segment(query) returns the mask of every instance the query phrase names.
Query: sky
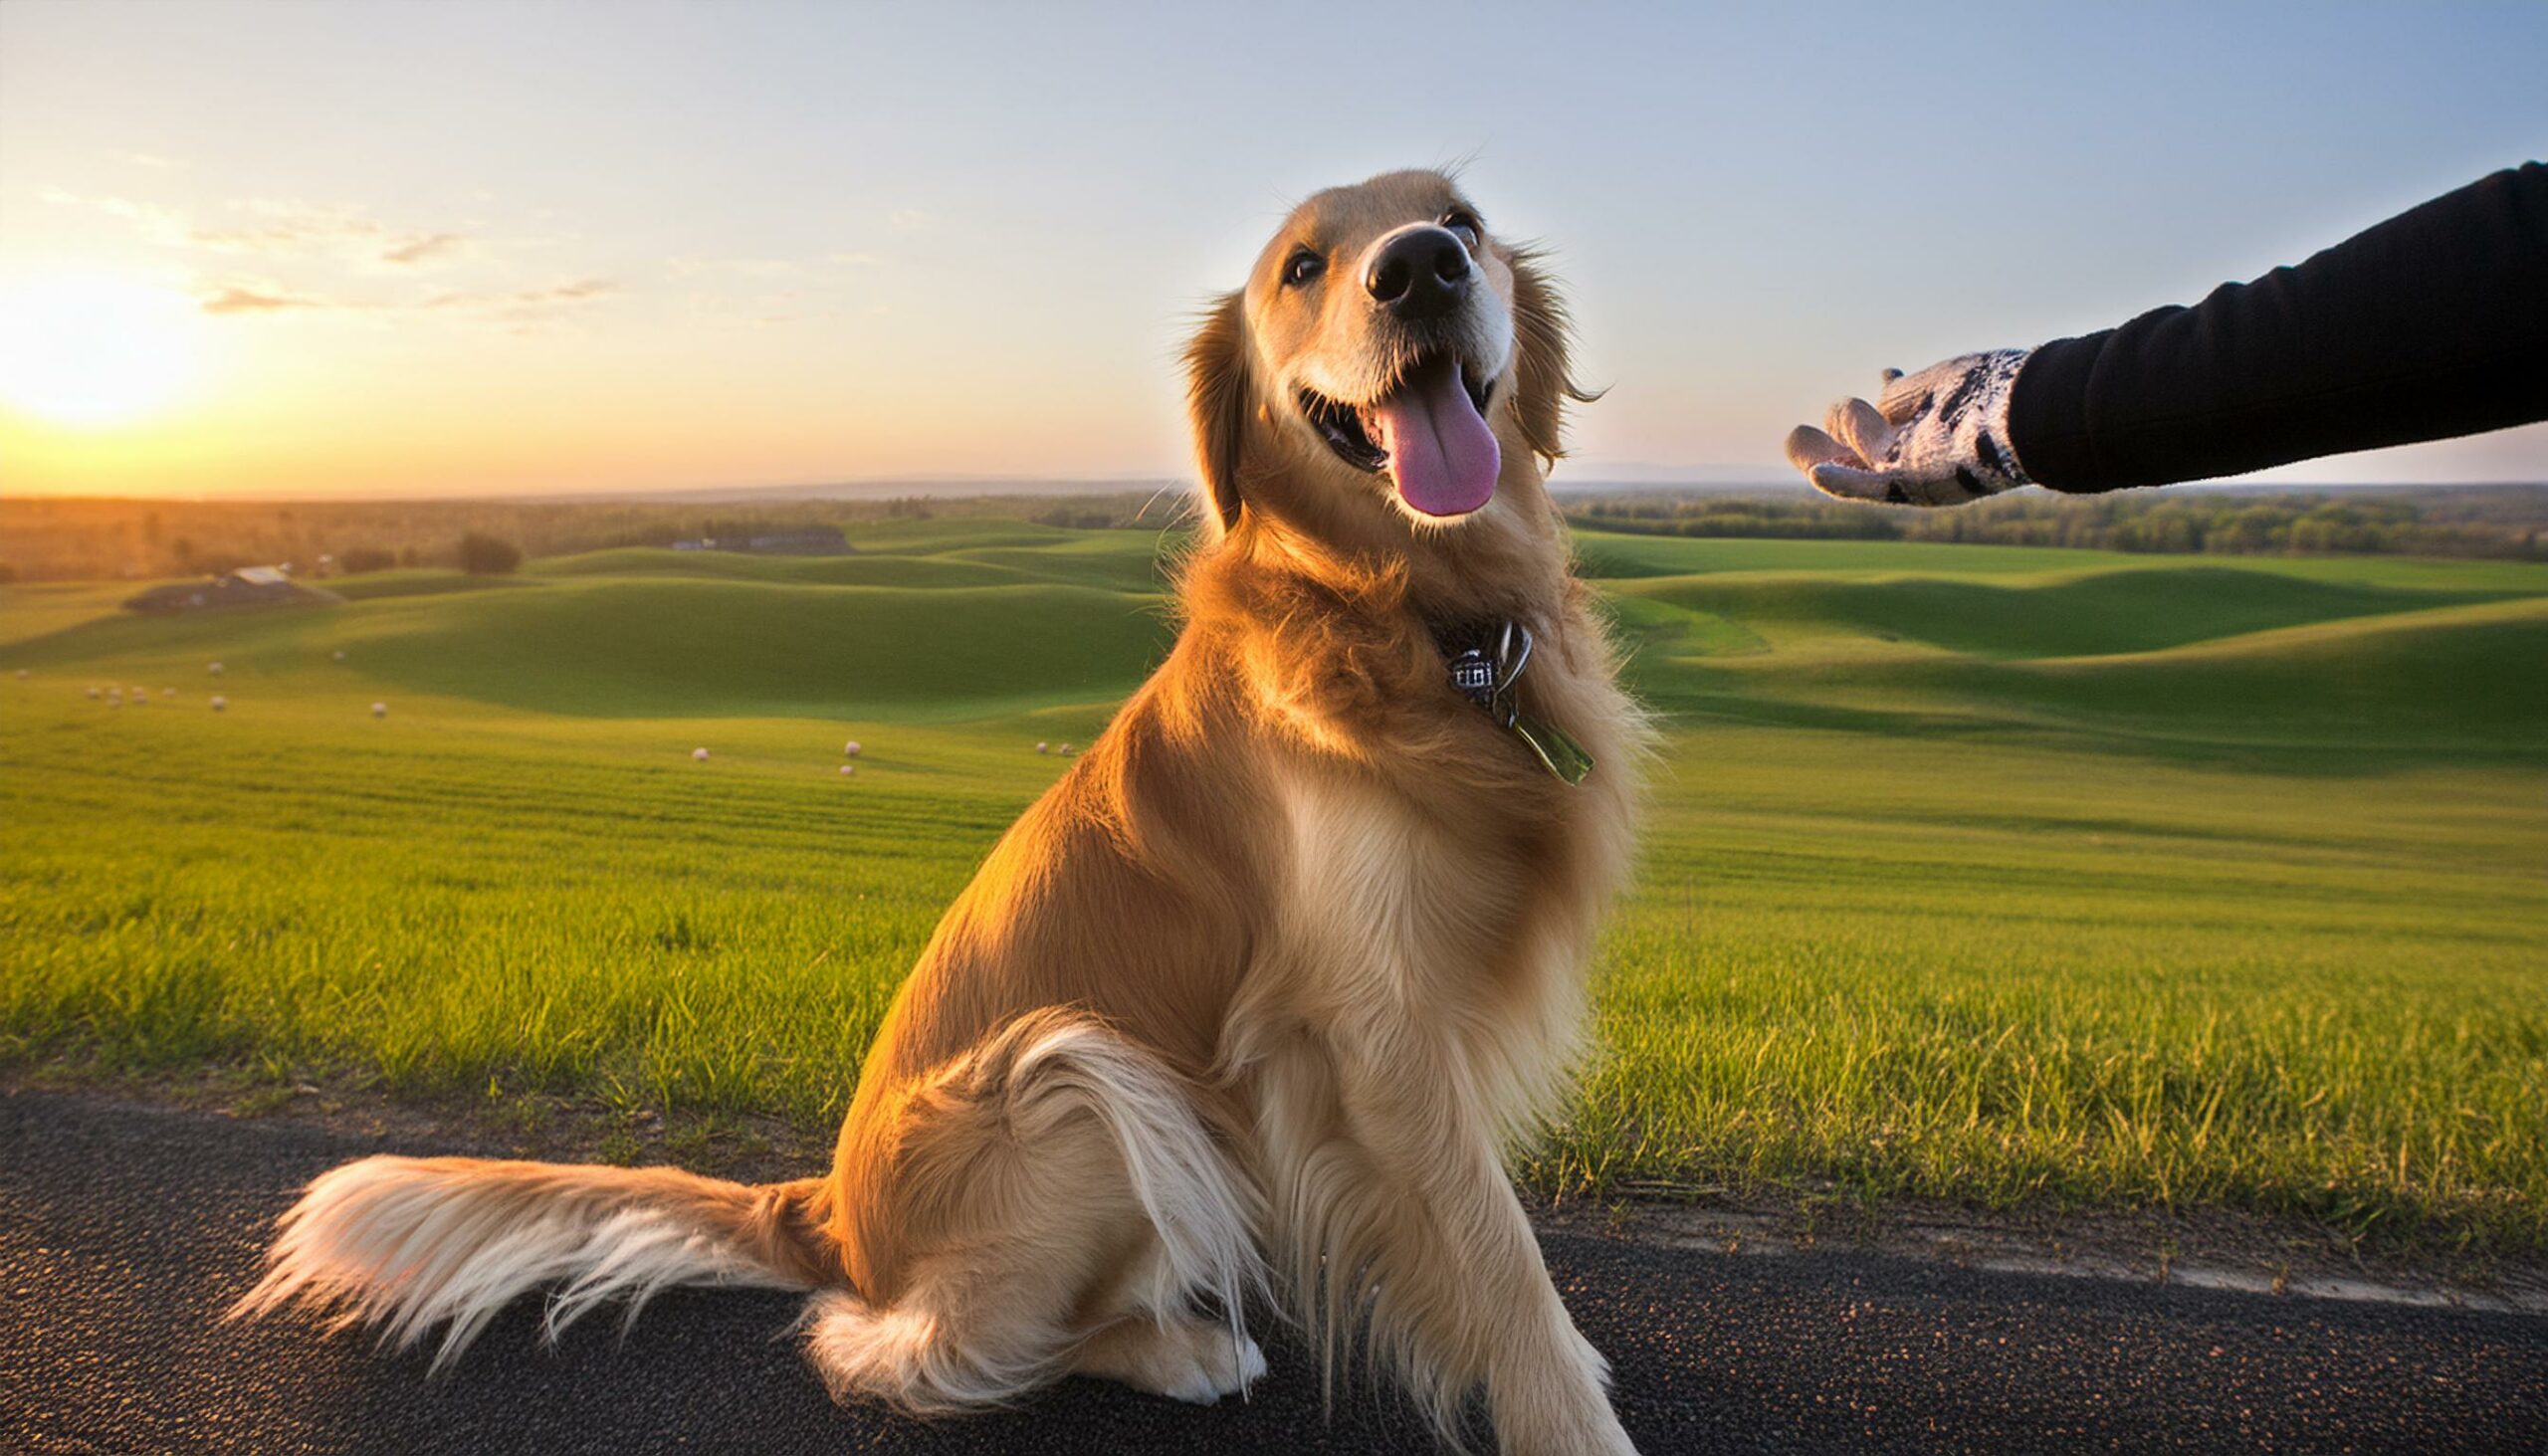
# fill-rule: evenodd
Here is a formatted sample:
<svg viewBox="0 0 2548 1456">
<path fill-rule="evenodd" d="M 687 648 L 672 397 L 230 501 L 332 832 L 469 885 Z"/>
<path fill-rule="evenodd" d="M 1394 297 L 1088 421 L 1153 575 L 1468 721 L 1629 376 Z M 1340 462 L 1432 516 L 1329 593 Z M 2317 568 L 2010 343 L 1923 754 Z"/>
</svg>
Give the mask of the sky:
<svg viewBox="0 0 2548 1456">
<path fill-rule="evenodd" d="M 647 491 L 921 476 L 1159 479 L 1188 471 L 1174 355 L 1204 299 L 1234 286 L 1291 201 L 1393 166 L 1456 163 L 1494 233 L 1551 244 L 1580 322 L 1579 374 L 1610 393 L 1581 414 L 1562 480 L 1780 479 L 1784 433 L 1893 367 L 2089 331 L 2298 259 L 2408 206 L 2548 149 L 2548 4 L 1854 5 L 859 5 L 759 3 L 10 3 L 0 4 L 0 494 L 355 497 Z M 2548 426 L 2284 468 L 2290 482 L 2548 479 Z"/>
</svg>

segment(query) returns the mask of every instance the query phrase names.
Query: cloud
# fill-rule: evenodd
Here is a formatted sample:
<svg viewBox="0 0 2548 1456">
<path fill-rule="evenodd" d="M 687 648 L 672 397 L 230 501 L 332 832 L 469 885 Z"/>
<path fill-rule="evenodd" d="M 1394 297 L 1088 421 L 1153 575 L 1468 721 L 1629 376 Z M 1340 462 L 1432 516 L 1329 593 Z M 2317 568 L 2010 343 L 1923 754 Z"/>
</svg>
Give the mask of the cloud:
<svg viewBox="0 0 2548 1456">
<path fill-rule="evenodd" d="M 413 230 L 389 226 L 358 205 L 286 198 L 237 198 L 223 203 L 224 218 L 213 223 L 179 210 L 136 199 L 48 188 L 39 194 L 49 204 L 83 207 L 128 221 L 149 241 L 163 246 L 235 256 L 277 259 L 304 258 L 329 262 L 354 272 L 439 267 L 506 249 L 558 240 L 533 238 L 491 240 L 460 228 Z"/>
<path fill-rule="evenodd" d="M 551 288 L 513 295 L 514 302 L 543 303 L 562 302 L 579 302 L 602 298 L 619 292 L 619 285 L 614 281 L 598 278 L 587 278 Z"/>
<path fill-rule="evenodd" d="M 38 195 L 51 204 L 85 208 L 129 222 L 152 243 L 196 253 L 259 260 L 294 280 L 290 283 L 217 265 L 200 268 L 196 293 L 198 311 L 212 316 L 247 317 L 288 313 L 379 315 L 433 312 L 476 316 L 519 326 L 539 321 L 623 292 L 616 280 L 590 275 L 537 286 L 507 286 L 504 251 L 551 239 L 509 239 L 500 245 L 461 229 L 411 230 L 390 227 L 358 205 L 286 198 L 245 198 L 226 201 L 220 226 L 147 201 L 48 188 Z M 399 291 L 387 278 L 463 263 L 468 287 L 427 294 Z M 736 260 L 742 267 L 795 268 L 774 260 Z"/>
<path fill-rule="evenodd" d="M 194 227 L 185 236 L 194 245 L 220 252 L 259 255 L 332 255 L 354 265 L 375 264 L 410 267 L 454 259 L 473 244 L 469 235 L 456 231 L 409 232 L 391 228 L 353 204 L 309 202 L 295 199 L 233 199 L 226 207 L 260 221 L 248 227 Z"/>
<path fill-rule="evenodd" d="M 615 280 L 585 278 L 543 287 L 500 292 L 456 292 L 405 300 L 348 300 L 301 293 L 267 282 L 222 283 L 200 298 L 199 311 L 210 315 L 254 315 L 301 312 L 380 315 L 423 312 L 489 315 L 516 322 L 531 321 L 568 308 L 607 298 L 621 291 Z"/>
<path fill-rule="evenodd" d="M 459 230 L 409 231 L 390 227 L 355 205 L 267 198 L 232 199 L 224 209 L 245 221 L 208 226 L 178 210 L 134 199 L 47 188 L 39 195 L 50 204 L 84 207 L 133 223 L 148 240 L 161 245 L 240 256 L 328 258 L 358 270 L 379 266 L 413 268 L 455 261 L 483 246 L 483 241 Z"/>
<path fill-rule="evenodd" d="M 47 187 L 38 194 L 47 204 L 89 208 L 132 223 L 148 240 L 164 244 L 183 243 L 187 230 L 186 221 L 182 214 L 157 205 L 120 197 L 77 193 L 55 187 Z"/>
<path fill-rule="evenodd" d="M 463 310 L 500 310 L 518 312 L 596 301 L 622 292 L 616 281 L 600 278 L 584 278 L 549 287 L 495 293 L 448 293 L 427 299 L 412 307 L 440 311 Z"/>
<path fill-rule="evenodd" d="M 214 315 L 270 313 L 296 310 L 327 309 L 337 307 L 319 299 L 254 286 L 231 285 L 223 287 L 199 303 L 201 312 Z"/>
<path fill-rule="evenodd" d="M 234 199 L 225 204 L 228 210 L 263 221 L 250 227 L 197 227 L 190 231 L 188 240 L 200 246 L 226 252 L 297 252 L 355 243 L 371 246 L 387 235 L 387 229 L 349 205 L 312 203 L 286 199 Z"/>
<path fill-rule="evenodd" d="M 379 256 L 381 262 L 402 266 L 411 266 L 456 255 L 471 246 L 471 240 L 464 234 L 445 232 L 421 236 L 395 243 L 382 251 Z"/>
</svg>

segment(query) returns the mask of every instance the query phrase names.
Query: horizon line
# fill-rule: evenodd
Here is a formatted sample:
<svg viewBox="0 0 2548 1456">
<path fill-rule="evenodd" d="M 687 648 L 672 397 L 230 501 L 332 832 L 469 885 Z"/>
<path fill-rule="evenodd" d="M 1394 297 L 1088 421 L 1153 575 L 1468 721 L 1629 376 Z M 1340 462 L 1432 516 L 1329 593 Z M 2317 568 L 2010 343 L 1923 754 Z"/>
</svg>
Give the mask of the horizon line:
<svg viewBox="0 0 2548 1456">
<path fill-rule="evenodd" d="M 1192 488 L 1191 479 L 1161 474 L 1070 476 L 934 474 L 867 477 L 788 484 L 634 488 L 602 487 L 580 490 L 417 495 L 370 494 L 183 495 L 154 496 L 45 493 L 0 497 L 0 508 L 44 504 L 92 504 L 215 506 L 308 505 L 361 506 L 506 505 L 531 506 L 655 502 L 703 505 L 924 498 L 960 499 L 1011 495 L 1102 495 L 1161 488 Z M 2391 482 L 2195 481 L 2142 490 L 2333 493 L 2548 489 L 2548 476 L 2534 479 Z M 1698 491 L 1716 495 L 1758 491 L 1815 496 L 1812 486 L 1783 470 L 1750 479 L 1610 479 L 1593 476 L 1549 483 L 1551 493 Z M 1693 472 L 1734 469 L 1729 467 L 1689 467 Z M 907 496 L 884 494 L 908 487 Z M 1640 467 L 1663 472 L 1671 467 Z"/>
</svg>

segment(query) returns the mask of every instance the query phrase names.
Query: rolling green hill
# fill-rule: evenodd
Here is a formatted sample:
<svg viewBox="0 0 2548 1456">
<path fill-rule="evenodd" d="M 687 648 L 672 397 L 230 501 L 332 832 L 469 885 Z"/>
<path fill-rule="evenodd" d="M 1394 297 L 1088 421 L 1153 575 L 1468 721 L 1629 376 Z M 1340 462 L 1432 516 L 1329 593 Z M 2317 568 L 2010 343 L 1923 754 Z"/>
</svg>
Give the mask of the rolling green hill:
<svg viewBox="0 0 2548 1456">
<path fill-rule="evenodd" d="M 1881 725 L 1930 733 L 1964 728 L 2073 729 L 2107 739 L 2144 732 L 2155 745 L 2269 741 L 2384 757 L 2435 752 L 2529 756 L 2548 712 L 2541 605 L 2548 600 L 2548 566 L 2322 557 L 2220 564 L 2086 552 L 1876 542 L 1688 540 L 1592 534 L 1580 543 L 1587 570 L 1602 569 L 1642 695 L 1695 720 Z M 49 630 L 14 630 L 0 664 L 123 676 L 216 656 L 282 678 L 325 652 L 348 650 L 373 688 L 586 717 L 823 716 L 948 723 L 1120 698 L 1155 664 L 1173 632 L 1157 533 L 1071 530 L 998 520 L 883 522 L 854 556 L 796 557 L 628 549 L 543 561 L 520 578 L 409 571 L 343 580 L 348 606 L 330 611 L 144 621 L 118 615 L 96 589 L 22 588 L 5 613 Z"/>
<path fill-rule="evenodd" d="M 2366 557 L 2222 560 L 1914 543 L 1587 536 L 1578 540 L 1666 731 L 1641 878 L 1603 944 L 1597 1044 L 1578 1103 L 1523 1163 L 1545 1190 L 1721 1188 L 2107 1205 L 2230 1205 L 2294 1215 L 2346 1234 L 2531 1255 L 2548 1249 L 2548 566 Z M 1067 762 L 1034 746 L 1089 739 L 1171 640 L 1159 534 L 965 519 L 861 526 L 854 556 L 807 558 L 624 549 L 541 561 L 507 579 L 410 570 L 340 580 L 344 606 L 142 619 L 115 609 L 133 585 L 0 587 L 0 1067 L 108 1080 L 213 1064 L 274 1087 L 331 1078 L 435 1097 L 542 1089 L 614 1102 L 830 1120 L 892 988 L 988 843 Z"/>
<path fill-rule="evenodd" d="M 877 586 L 928 589 L 1010 585 L 1044 577 L 952 556 L 888 554 L 811 557 L 774 557 L 711 551 L 683 552 L 652 548 L 624 548 L 540 561 L 529 568 L 535 579 L 635 576 L 693 578 L 750 582 Z"/>
<path fill-rule="evenodd" d="M 2149 652 L 2265 630 L 2520 596 L 2511 591 L 2447 590 L 2319 581 L 2279 573 L 2220 566 L 2146 562 L 2129 566 L 2018 575 L 1898 575 L 1852 578 L 1803 572 L 1721 574 L 1644 579 L 1622 584 L 1632 594 L 1758 626 L 1774 622 L 1801 640 L 1831 633 L 1905 641 L 1984 658 L 2037 658 Z"/>
<path fill-rule="evenodd" d="M 1131 690 L 1170 637 L 1161 601 L 1087 587 L 1040 584 L 931 589 L 594 577 L 517 593 L 477 593 L 345 621 L 339 635 L 373 675 L 397 688 L 585 716 L 698 717 L 812 715 L 889 720 L 967 719 L 1119 697 Z"/>
</svg>

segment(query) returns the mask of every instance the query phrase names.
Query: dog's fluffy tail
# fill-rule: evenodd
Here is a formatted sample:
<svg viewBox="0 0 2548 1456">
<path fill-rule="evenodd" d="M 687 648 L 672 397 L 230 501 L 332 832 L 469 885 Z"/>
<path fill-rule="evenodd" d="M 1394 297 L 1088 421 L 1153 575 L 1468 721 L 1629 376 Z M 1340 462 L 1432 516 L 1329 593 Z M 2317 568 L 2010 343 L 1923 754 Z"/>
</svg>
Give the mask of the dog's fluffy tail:
<svg viewBox="0 0 2548 1456">
<path fill-rule="evenodd" d="M 1262 1370 L 1243 1324 L 1249 1301 L 1271 1299 L 1253 1239 L 1259 1197 L 1196 1114 L 1186 1084 L 1150 1054 L 1078 1011 L 1053 1008 L 1017 1017 L 996 1035 L 935 1074 L 921 1095 L 933 1108 L 927 1126 L 906 1136 L 906 1158 L 961 1174 L 965 1197 L 1004 1208 L 1000 1231 L 915 1278 L 891 1308 L 876 1308 L 846 1288 L 823 1293 L 808 1307 L 807 1353 L 837 1400 L 861 1393 L 923 1416 L 1000 1405 L 1063 1373 L 1076 1344 L 1073 1310 L 1025 1295 L 1041 1282 L 1025 1271 L 1063 1261 L 1117 1230 L 1091 1224 L 1142 1219 L 1155 1235 L 1154 1253 L 1125 1296 L 1132 1311 L 1163 1324 L 1190 1317 L 1198 1299 L 1226 1320 L 1242 1382 Z M 980 1285 L 1009 1281 L 998 1311 L 980 1308 Z"/>
<path fill-rule="evenodd" d="M 385 1344 L 403 1349 L 445 1326 L 434 1368 L 456 1357 L 506 1304 L 534 1288 L 555 1286 L 544 1321 L 549 1337 L 606 1302 L 626 1300 L 628 1320 L 655 1294 L 676 1284 L 810 1289 L 842 1282 L 836 1247 L 823 1229 L 823 1179 L 751 1187 L 667 1168 L 627 1168 L 460 1158 L 380 1155 L 345 1164 L 318 1176 L 280 1221 L 264 1278 L 231 1309 L 231 1318 L 256 1318 L 291 1306 L 333 1312 L 335 1329 L 376 1325 Z"/>
</svg>

